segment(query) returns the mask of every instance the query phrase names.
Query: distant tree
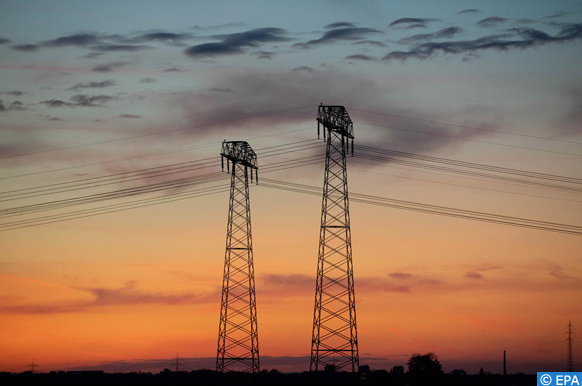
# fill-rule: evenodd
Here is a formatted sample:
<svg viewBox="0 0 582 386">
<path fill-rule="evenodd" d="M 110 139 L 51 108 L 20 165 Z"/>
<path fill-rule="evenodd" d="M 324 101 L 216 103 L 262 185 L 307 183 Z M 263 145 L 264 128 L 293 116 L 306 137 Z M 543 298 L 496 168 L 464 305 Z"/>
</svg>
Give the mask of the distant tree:
<svg viewBox="0 0 582 386">
<path fill-rule="evenodd" d="M 407 363 L 408 367 L 408 376 L 411 385 L 436 385 L 441 383 L 443 374 L 442 367 L 437 357 L 434 353 L 429 352 L 429 353 L 423 355 L 419 354 L 413 354 Z"/>
</svg>

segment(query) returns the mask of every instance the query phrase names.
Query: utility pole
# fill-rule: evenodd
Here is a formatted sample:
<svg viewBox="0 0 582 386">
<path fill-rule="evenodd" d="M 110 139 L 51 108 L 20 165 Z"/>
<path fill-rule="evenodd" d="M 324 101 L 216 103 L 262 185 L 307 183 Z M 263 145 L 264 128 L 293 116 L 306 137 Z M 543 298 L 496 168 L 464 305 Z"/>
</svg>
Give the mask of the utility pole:
<svg viewBox="0 0 582 386">
<path fill-rule="evenodd" d="M 176 353 L 175 364 L 175 371 L 178 372 L 179 370 L 179 365 L 180 367 L 179 360 L 178 352 Z"/>
<path fill-rule="evenodd" d="M 257 156 L 249 144 L 244 141 L 224 141 L 222 145 L 221 158 L 223 172 L 226 159 L 227 170 L 231 175 L 230 195 L 222 292 L 216 367 L 216 371 L 222 372 L 231 371 L 239 371 L 256 373 L 260 371 L 254 271 L 249 190 L 249 177 L 253 182 L 253 169 L 258 183 L 258 171 Z"/>
<path fill-rule="evenodd" d="M 310 371 L 324 370 L 327 365 L 333 365 L 337 371 L 358 371 L 359 363 L 352 253 L 347 177 L 346 156 L 349 147 L 348 142 L 352 140 L 351 149 L 353 155 L 353 124 L 344 106 L 328 106 L 320 105 L 318 111 L 318 138 L 321 123 L 323 127 L 323 136 L 326 141 L 326 153 L 317 272 L 311 350 Z"/>
<path fill-rule="evenodd" d="M 567 331 L 568 337 L 567 339 L 568 345 L 567 370 L 569 372 L 573 372 L 573 344 L 572 346 L 573 340 L 573 334 L 572 329 L 573 325 L 572 325 L 570 320 L 569 319 L 569 324 L 567 325 L 568 329 L 568 333 Z"/>
<path fill-rule="evenodd" d="M 24 366 L 30 368 L 29 372 L 34 373 L 38 372 L 35 368 L 40 366 L 34 363 L 34 358 L 32 358 L 31 363 L 31 364 Z"/>
<path fill-rule="evenodd" d="M 506 352 L 504 349 L 503 354 L 503 375 L 506 376 Z"/>
</svg>

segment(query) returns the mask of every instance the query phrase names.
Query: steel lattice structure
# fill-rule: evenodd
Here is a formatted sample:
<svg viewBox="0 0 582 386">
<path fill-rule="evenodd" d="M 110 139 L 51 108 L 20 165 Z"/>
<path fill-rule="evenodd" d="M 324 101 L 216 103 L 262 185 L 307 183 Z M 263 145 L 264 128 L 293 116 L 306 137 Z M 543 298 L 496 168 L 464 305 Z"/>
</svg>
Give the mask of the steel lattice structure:
<svg viewBox="0 0 582 386">
<path fill-rule="evenodd" d="M 227 169 L 231 174 L 230 200 L 228 216 L 227 234 L 219 329 L 216 370 L 222 372 L 231 371 L 260 372 L 258 334 L 251 224 L 249 189 L 249 174 L 252 183 L 253 175 L 253 169 L 258 182 L 258 168 L 256 154 L 247 142 L 241 141 L 223 141 L 221 155 L 223 171 L 225 158 L 227 165 Z"/>
<path fill-rule="evenodd" d="M 315 299 L 314 318 L 312 334 L 310 371 L 324 370 L 326 366 L 332 366 L 337 370 L 358 371 L 359 362 L 352 254 L 346 161 L 348 142 L 351 138 L 353 151 L 353 124 L 344 106 L 328 106 L 320 105 L 318 113 L 318 137 L 321 123 L 323 127 L 323 136 L 327 139 L 319 247 Z"/>
</svg>

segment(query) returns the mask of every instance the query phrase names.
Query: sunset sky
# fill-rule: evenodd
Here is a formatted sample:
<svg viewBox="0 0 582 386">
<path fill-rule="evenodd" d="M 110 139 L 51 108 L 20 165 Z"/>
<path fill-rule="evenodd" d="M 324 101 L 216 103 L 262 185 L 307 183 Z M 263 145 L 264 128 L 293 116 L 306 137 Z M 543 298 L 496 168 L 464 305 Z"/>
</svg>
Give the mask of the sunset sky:
<svg viewBox="0 0 582 386">
<path fill-rule="evenodd" d="M 247 140 L 258 155 L 259 177 L 322 187 L 324 159 L 284 170 L 282 165 L 323 153 L 323 142 L 317 140 L 316 115 L 319 103 L 344 105 L 354 122 L 356 156 L 348 159 L 349 191 L 353 193 L 582 227 L 582 2 L 578 0 L 403 1 L 349 0 L 293 1 L 170 1 L 4 0 L 0 6 L 0 371 L 23 371 L 33 358 L 41 371 L 97 368 L 109 371 L 162 370 L 178 352 L 186 369 L 213 368 L 216 351 L 228 202 L 226 189 L 180 201 L 190 190 L 229 186 L 226 173 L 209 180 L 220 170 L 220 145 L 223 140 Z M 446 372 L 458 368 L 502 372 L 502 350 L 507 350 L 508 372 L 563 371 L 566 365 L 565 328 L 569 321 L 582 332 L 582 237 L 575 235 L 448 217 L 352 202 L 350 206 L 360 360 L 374 369 L 404 365 L 412 353 L 436 352 Z M 322 197 L 271 188 L 260 182 L 251 188 L 252 219 L 261 368 L 294 371 L 308 370 Z M 361 145 L 497 167 L 534 172 L 550 176 L 539 184 L 529 177 L 487 178 L 483 169 L 460 173 L 362 156 Z M 196 176 L 208 179 L 196 184 L 62 208 L 57 202 Z M 107 176 L 201 160 L 194 168 L 172 174 L 140 175 L 105 183 Z M 122 205 L 100 213 L 96 208 L 145 200 L 151 205 L 126 210 Z M 582 339 L 575 341 L 575 369 L 581 370 Z M 82 218 L 68 220 L 60 215 L 82 210 Z M 58 205 L 35 213 L 29 205 Z"/>
</svg>

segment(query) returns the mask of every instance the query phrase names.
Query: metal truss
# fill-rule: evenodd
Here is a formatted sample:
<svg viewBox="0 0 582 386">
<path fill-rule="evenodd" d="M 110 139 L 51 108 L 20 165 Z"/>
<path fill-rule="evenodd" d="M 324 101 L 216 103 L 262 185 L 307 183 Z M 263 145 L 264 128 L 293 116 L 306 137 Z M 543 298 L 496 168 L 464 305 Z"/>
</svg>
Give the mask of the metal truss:
<svg viewBox="0 0 582 386">
<path fill-rule="evenodd" d="M 224 270 L 216 367 L 216 371 L 224 372 L 229 371 L 236 371 L 256 373 L 260 371 L 257 316 L 252 242 L 249 188 L 249 173 L 252 181 L 253 170 L 258 170 L 256 155 L 248 143 L 243 141 L 229 142 L 224 141 L 221 154 L 224 170 L 224 159 L 227 163 L 227 170 L 231 171 L 231 181 Z"/>
<path fill-rule="evenodd" d="M 346 161 L 348 139 L 354 139 L 352 122 L 343 106 L 323 106 L 319 106 L 318 125 L 323 124 L 324 135 L 327 139 L 320 233 L 311 352 L 310 371 L 324 370 L 328 365 L 339 371 L 358 371 L 359 363 L 352 253 Z"/>
</svg>

